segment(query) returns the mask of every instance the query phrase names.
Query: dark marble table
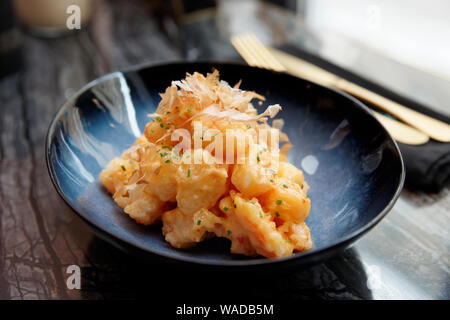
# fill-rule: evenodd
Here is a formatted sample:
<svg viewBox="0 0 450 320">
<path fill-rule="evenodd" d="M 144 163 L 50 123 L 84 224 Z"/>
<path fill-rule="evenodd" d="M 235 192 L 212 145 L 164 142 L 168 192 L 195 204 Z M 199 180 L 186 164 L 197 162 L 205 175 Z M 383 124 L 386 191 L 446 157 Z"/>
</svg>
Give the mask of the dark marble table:
<svg viewBox="0 0 450 320">
<path fill-rule="evenodd" d="M 105 73 L 142 63 L 154 63 L 173 60 L 210 58 L 223 59 L 237 59 L 237 55 L 227 41 L 229 35 L 247 27 L 262 37 L 265 42 L 277 44 L 290 41 L 321 55 L 321 34 L 305 31 L 301 21 L 288 11 L 250 1 L 219 1 L 218 8 L 185 17 L 178 26 L 140 1 L 111 0 L 101 2 L 88 29 L 56 39 L 42 39 L 25 35 L 23 45 L 25 62 L 21 71 L 0 80 L 0 299 L 114 299 L 151 298 L 154 303 L 160 299 L 173 299 L 181 301 L 218 302 L 231 294 L 237 299 L 269 300 L 275 298 L 290 302 L 300 299 L 450 299 L 450 239 L 448 226 L 450 221 L 450 189 L 437 194 L 415 193 L 405 190 L 392 211 L 376 228 L 341 255 L 310 268 L 277 274 L 212 273 L 168 268 L 162 264 L 142 261 L 119 250 L 100 239 L 64 204 L 55 191 L 48 176 L 44 156 L 44 141 L 47 128 L 54 114 L 64 101 L 87 82 Z M 360 47 L 358 53 L 377 62 L 396 76 L 388 77 L 387 84 L 414 98 L 414 92 L 409 92 L 405 79 L 424 79 L 419 72 L 378 56 Z M 432 94 L 437 108 L 445 112 L 444 99 L 447 92 L 437 90 L 444 86 L 441 80 L 425 75 L 426 81 L 436 81 Z M 81 266 L 81 289 L 69 289 L 66 282 L 69 275 L 66 271 L 69 265 Z M 365 68 L 364 59 L 353 59 L 354 63 L 345 67 L 356 70 L 371 79 L 380 79 L 378 68 Z"/>
</svg>

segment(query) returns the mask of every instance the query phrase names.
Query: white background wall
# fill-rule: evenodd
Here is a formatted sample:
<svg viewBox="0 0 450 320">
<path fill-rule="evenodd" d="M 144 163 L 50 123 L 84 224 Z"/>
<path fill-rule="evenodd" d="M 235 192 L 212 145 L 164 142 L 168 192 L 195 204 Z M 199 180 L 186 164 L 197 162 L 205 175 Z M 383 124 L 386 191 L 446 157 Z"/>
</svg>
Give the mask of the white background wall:
<svg viewBox="0 0 450 320">
<path fill-rule="evenodd" d="M 326 29 L 348 36 L 389 56 L 404 63 L 437 75 L 450 79 L 450 0 L 308 0 L 306 8 L 306 19 L 308 27 Z"/>
</svg>

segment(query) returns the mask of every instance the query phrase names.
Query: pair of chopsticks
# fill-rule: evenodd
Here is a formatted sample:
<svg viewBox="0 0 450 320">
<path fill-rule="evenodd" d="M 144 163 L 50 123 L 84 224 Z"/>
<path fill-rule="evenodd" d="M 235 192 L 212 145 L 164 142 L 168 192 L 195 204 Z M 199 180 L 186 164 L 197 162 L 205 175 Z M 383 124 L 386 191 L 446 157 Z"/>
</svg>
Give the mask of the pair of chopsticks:
<svg viewBox="0 0 450 320">
<path fill-rule="evenodd" d="M 441 142 L 450 142 L 450 125 L 443 122 L 410 109 L 358 85 L 348 81 L 313 64 L 299 58 L 275 49 L 264 46 L 254 34 L 242 34 L 240 35 L 231 37 L 231 42 L 242 57 L 249 65 L 281 72 L 286 72 L 292 75 L 326 86 L 334 87 L 344 91 L 352 95 L 375 105 L 384 111 L 394 116 L 403 122 L 392 119 L 372 110 L 376 118 L 397 141 L 407 144 L 414 145 L 418 145 L 426 143 L 430 137 Z"/>
</svg>

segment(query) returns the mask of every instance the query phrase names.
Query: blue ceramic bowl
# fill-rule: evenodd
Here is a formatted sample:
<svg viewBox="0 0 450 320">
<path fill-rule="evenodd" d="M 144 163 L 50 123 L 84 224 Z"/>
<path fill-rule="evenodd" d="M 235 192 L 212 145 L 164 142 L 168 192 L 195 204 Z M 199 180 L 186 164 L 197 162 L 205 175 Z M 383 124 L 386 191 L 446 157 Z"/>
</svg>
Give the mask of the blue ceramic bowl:
<svg viewBox="0 0 450 320">
<path fill-rule="evenodd" d="M 69 206 L 105 238 L 114 244 L 143 256 L 160 257 L 168 261 L 210 266 L 229 267 L 273 266 L 314 263 L 346 247 L 377 224 L 390 210 L 398 197 L 403 184 L 404 174 L 403 162 L 398 148 L 395 142 L 364 104 L 347 94 L 287 75 L 237 64 L 219 63 L 176 63 L 146 67 L 140 67 L 129 71 L 112 73 L 92 82 L 83 88 L 62 107 L 50 125 L 46 143 L 46 154 L 49 173 L 57 191 Z M 297 167 L 302 168 L 310 188 L 309 194 L 312 202 L 312 208 L 307 223 L 311 231 L 314 246 L 311 250 L 280 259 L 251 258 L 229 253 L 229 242 L 224 239 L 208 240 L 189 250 L 176 250 L 163 240 L 160 225 L 149 227 L 138 225 L 125 214 L 105 191 L 98 179 L 98 175 L 111 159 L 118 156 L 133 143 L 143 130 L 148 119 L 147 114 L 154 112 L 160 100 L 159 94 L 174 80 L 184 78 L 186 72 L 209 72 L 215 67 L 221 72 L 221 78 L 233 84 L 242 78 L 242 88 L 264 94 L 268 104 L 279 103 L 284 109 L 277 115 L 285 120 L 284 130 L 289 136 L 293 145 L 289 158 Z"/>
</svg>

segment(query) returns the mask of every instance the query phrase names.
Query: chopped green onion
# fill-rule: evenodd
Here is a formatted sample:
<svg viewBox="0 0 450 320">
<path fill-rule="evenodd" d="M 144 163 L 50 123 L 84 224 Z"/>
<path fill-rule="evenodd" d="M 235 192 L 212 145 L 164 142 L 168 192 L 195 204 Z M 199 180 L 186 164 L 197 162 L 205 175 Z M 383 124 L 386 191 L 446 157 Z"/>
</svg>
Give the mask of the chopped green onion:
<svg viewBox="0 0 450 320">
<path fill-rule="evenodd" d="M 260 158 L 258 154 L 257 159 L 257 161 L 260 162 Z"/>
<path fill-rule="evenodd" d="M 187 174 L 188 179 L 189 178 L 191 174 L 191 171 L 189 167 Z"/>
<path fill-rule="evenodd" d="M 200 220 L 198 220 L 197 223 L 197 225 L 200 225 L 202 221 Z"/>
<path fill-rule="evenodd" d="M 162 153 L 160 153 L 161 158 L 162 157 L 167 156 L 168 153 L 166 152 Z"/>
<path fill-rule="evenodd" d="M 263 216 L 262 211 L 259 212 L 261 219 Z"/>
<path fill-rule="evenodd" d="M 274 180 L 272 179 L 270 179 L 270 182 L 274 183 Z"/>
<path fill-rule="evenodd" d="M 280 216 L 279 212 L 276 211 L 275 214 L 278 218 Z"/>
<path fill-rule="evenodd" d="M 164 162 L 166 163 L 170 163 L 170 160 L 169 159 Z"/>
<path fill-rule="evenodd" d="M 285 184 L 283 184 L 284 189 L 285 188 L 287 188 L 289 187 Z"/>
<path fill-rule="evenodd" d="M 162 123 L 160 123 L 160 127 L 163 128 L 164 126 L 164 124 Z"/>
<path fill-rule="evenodd" d="M 276 203 L 277 205 L 281 205 L 282 201 L 283 200 L 277 200 Z"/>
<path fill-rule="evenodd" d="M 224 207 L 223 209 L 224 211 L 228 211 L 228 207 Z"/>
<path fill-rule="evenodd" d="M 161 117 L 157 116 L 155 119 L 159 122 L 163 121 L 162 120 Z"/>
<path fill-rule="evenodd" d="M 126 170 L 125 166 L 121 165 L 122 170 L 125 171 L 126 171 Z"/>
<path fill-rule="evenodd" d="M 231 236 L 232 232 L 231 230 L 227 230 L 228 237 L 229 236 Z"/>
</svg>

